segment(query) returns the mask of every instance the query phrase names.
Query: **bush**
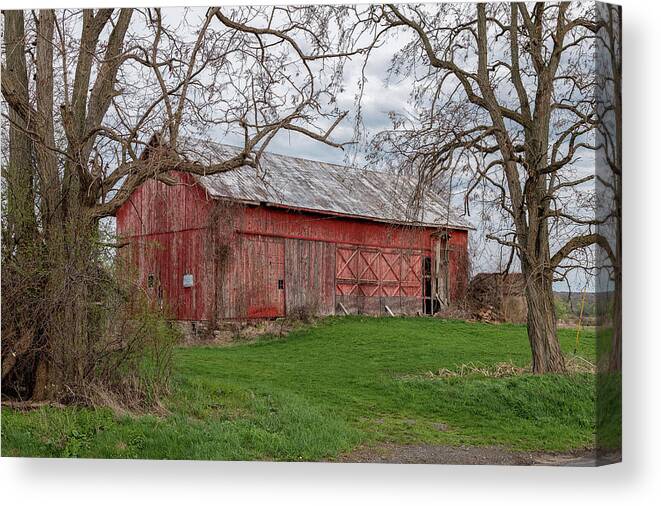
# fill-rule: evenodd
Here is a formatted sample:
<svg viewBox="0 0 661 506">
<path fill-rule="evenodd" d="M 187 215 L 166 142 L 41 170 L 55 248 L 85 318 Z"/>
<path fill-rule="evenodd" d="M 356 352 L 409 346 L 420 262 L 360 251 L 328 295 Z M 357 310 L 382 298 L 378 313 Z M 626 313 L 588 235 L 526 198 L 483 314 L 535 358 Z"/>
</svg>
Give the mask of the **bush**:
<svg viewBox="0 0 661 506">
<path fill-rule="evenodd" d="M 116 343 L 106 356 L 99 360 L 90 389 L 91 399 L 95 404 L 114 404 L 129 409 L 138 409 L 158 404 L 159 400 L 168 393 L 172 369 L 173 351 L 176 344 L 181 338 L 180 332 L 167 320 L 162 312 L 153 309 L 147 300 L 142 300 L 137 311 L 134 309 L 129 318 L 117 322 L 116 338 L 109 341 Z"/>
<path fill-rule="evenodd" d="M 116 250 L 101 246 L 98 233 L 90 236 L 91 240 L 67 240 L 35 241 L 30 245 L 23 245 L 20 250 L 2 247 L 2 398 L 82 404 L 106 404 L 130 409 L 154 404 L 167 391 L 172 362 L 172 349 L 179 335 L 168 322 L 165 314 L 149 300 L 145 292 L 136 281 L 137 277 L 121 255 L 115 255 Z"/>
<path fill-rule="evenodd" d="M 92 404 L 108 404 L 130 409 L 139 409 L 155 405 L 168 392 L 172 367 L 174 347 L 181 338 L 181 332 L 171 324 L 166 313 L 150 300 L 146 293 L 135 281 L 137 276 L 133 269 L 127 267 L 125 258 L 116 258 L 107 270 L 109 280 L 104 297 L 104 303 L 96 306 L 96 316 L 101 324 L 96 327 L 106 329 L 100 335 L 94 354 L 88 358 L 94 362 L 94 372 L 90 378 L 89 384 L 84 387 Z"/>
</svg>

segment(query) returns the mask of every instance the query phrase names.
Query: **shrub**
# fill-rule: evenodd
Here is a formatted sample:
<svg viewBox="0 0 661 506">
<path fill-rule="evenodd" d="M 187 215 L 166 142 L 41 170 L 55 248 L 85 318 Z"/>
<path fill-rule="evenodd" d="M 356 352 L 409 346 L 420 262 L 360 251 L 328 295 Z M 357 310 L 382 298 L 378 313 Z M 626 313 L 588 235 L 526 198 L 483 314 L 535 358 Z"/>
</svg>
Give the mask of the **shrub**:
<svg viewBox="0 0 661 506">
<path fill-rule="evenodd" d="M 77 247 L 63 239 L 49 243 L 38 241 L 22 246 L 20 251 L 2 246 L 2 397 L 21 401 L 27 399 L 80 404 L 105 404 L 127 408 L 143 407 L 155 403 L 167 390 L 172 360 L 172 350 L 179 334 L 169 326 L 165 314 L 149 300 L 144 290 L 137 284 L 134 270 L 128 268 L 123 255 L 116 255 L 115 250 L 103 246 L 98 231 L 84 247 Z"/>
</svg>

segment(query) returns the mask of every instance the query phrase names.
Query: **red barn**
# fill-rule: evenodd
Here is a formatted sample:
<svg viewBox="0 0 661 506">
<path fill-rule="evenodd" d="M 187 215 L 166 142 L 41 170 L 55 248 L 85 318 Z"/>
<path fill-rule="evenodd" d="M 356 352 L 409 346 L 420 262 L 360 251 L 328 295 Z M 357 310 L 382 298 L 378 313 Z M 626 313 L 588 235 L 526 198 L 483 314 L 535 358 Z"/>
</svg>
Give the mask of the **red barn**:
<svg viewBox="0 0 661 506">
<path fill-rule="evenodd" d="M 470 225 L 451 211 L 445 201 L 429 193 L 415 211 L 408 205 L 415 186 L 405 178 L 388 173 L 363 170 L 265 152 L 258 171 L 248 167 L 226 173 L 201 177 L 180 173 L 170 173 L 180 184 L 170 185 L 149 179 L 116 214 L 118 234 L 130 241 L 129 254 L 140 275 L 140 280 L 154 299 L 166 306 L 175 320 L 205 323 L 226 319 L 271 318 L 307 314 L 428 314 L 463 297 L 468 282 L 467 235 Z M 238 148 L 210 143 L 204 144 L 206 161 L 225 158 Z"/>
</svg>

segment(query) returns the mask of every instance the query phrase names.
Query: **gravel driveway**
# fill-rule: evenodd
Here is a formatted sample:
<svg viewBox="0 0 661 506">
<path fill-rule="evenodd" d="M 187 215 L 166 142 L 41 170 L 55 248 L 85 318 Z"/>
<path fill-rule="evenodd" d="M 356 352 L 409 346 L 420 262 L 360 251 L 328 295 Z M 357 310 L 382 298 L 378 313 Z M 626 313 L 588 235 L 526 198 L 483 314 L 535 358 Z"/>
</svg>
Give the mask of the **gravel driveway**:
<svg viewBox="0 0 661 506">
<path fill-rule="evenodd" d="M 477 447 L 473 446 L 419 445 L 397 445 L 386 444 L 371 448 L 365 447 L 343 455 L 337 460 L 341 462 L 368 463 L 429 464 L 470 465 L 534 465 L 587 467 L 597 465 L 597 458 L 594 450 L 583 450 L 567 453 L 521 452 L 508 450 L 502 447 L 490 446 Z M 622 455 L 618 452 L 602 456 L 600 460 L 602 464 L 619 462 Z"/>
</svg>

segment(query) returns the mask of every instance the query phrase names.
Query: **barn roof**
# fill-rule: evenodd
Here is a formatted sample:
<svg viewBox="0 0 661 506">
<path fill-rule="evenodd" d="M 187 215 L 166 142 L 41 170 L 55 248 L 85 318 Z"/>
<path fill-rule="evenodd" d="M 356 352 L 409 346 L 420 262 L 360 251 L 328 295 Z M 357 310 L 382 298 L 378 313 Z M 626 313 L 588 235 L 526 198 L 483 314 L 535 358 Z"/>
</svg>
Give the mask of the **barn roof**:
<svg viewBox="0 0 661 506">
<path fill-rule="evenodd" d="M 454 209 L 448 209 L 447 202 L 433 192 L 426 192 L 421 205 L 414 209 L 409 203 L 416 187 L 412 180 L 402 175 L 355 168 L 323 162 L 265 152 L 262 157 L 259 170 L 246 166 L 239 169 L 223 173 L 198 177 L 198 181 L 212 197 L 230 199 L 248 203 L 263 204 L 372 219 L 382 221 L 423 226 L 436 226 L 443 225 L 465 229 L 473 228 L 469 222 Z M 212 163 L 220 161 L 239 152 L 238 147 L 199 140 L 188 140 L 186 151 L 189 157 L 202 163 Z"/>
</svg>

